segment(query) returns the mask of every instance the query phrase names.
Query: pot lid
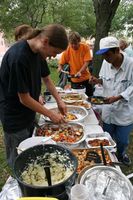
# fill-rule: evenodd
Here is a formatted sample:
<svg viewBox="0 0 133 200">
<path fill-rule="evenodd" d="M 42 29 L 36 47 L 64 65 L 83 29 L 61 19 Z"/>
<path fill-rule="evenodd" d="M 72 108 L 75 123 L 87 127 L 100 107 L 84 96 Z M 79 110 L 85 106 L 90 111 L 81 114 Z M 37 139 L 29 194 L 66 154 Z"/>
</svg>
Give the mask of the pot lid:
<svg viewBox="0 0 133 200">
<path fill-rule="evenodd" d="M 96 166 L 94 167 L 86 170 L 82 176 L 80 180 L 80 184 L 83 184 L 87 186 L 90 194 L 90 199 L 95 200 L 133 200 L 133 187 L 131 183 L 127 177 L 120 171 L 115 168 L 107 166 Z"/>
</svg>

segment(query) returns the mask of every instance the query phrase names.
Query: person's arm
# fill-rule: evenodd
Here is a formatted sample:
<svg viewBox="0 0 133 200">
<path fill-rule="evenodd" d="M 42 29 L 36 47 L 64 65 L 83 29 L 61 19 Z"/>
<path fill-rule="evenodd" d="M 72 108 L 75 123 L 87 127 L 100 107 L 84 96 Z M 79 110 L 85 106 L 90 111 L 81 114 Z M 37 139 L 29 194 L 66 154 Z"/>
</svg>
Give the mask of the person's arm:
<svg viewBox="0 0 133 200">
<path fill-rule="evenodd" d="M 63 52 L 59 61 L 58 66 L 57 72 L 58 71 L 59 72 L 61 72 L 61 70 L 62 70 L 64 65 L 67 63 L 68 63 L 68 50 L 67 50 Z"/>
<path fill-rule="evenodd" d="M 60 114 L 53 112 L 48 109 L 32 98 L 29 93 L 18 93 L 19 99 L 22 104 L 30 109 L 43 115 L 48 117 L 55 123 L 64 123 L 65 121 L 64 116 Z"/>
<path fill-rule="evenodd" d="M 58 64 L 58 68 L 57 71 L 60 72 L 61 72 L 61 71 L 63 68 L 63 64 Z"/>
<path fill-rule="evenodd" d="M 120 95 L 116 96 L 113 96 L 105 98 L 104 102 L 105 100 L 105 103 L 110 104 L 120 100 L 125 99 Z"/>
<path fill-rule="evenodd" d="M 43 78 L 43 80 L 48 90 L 53 96 L 55 98 L 58 105 L 58 107 L 61 113 L 64 115 L 67 113 L 67 108 L 65 104 L 62 100 L 55 87 L 50 77 L 51 76 L 46 76 L 48 77 Z"/>
<path fill-rule="evenodd" d="M 82 73 L 83 72 L 87 69 L 85 68 L 88 68 L 89 61 L 85 61 L 82 67 L 81 68 L 76 74 L 77 77 L 80 77 Z"/>
<path fill-rule="evenodd" d="M 103 80 L 99 78 L 94 77 L 96 76 L 91 76 L 90 81 L 90 83 L 95 85 L 96 84 L 101 84 L 102 85 L 103 84 Z"/>
</svg>

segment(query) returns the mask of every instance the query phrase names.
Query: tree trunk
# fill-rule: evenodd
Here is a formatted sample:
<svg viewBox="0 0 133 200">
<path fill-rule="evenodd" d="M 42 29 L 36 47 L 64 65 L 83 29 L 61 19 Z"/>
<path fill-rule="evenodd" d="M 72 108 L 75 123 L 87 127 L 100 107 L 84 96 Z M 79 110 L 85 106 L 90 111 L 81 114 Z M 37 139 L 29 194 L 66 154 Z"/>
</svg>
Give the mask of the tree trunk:
<svg viewBox="0 0 133 200">
<path fill-rule="evenodd" d="M 98 76 L 100 68 L 101 68 L 102 60 L 102 56 L 99 56 L 95 55 L 95 53 L 99 48 L 99 42 L 101 38 L 108 36 L 108 33 L 110 29 L 112 20 L 115 14 L 117 9 L 120 2 L 120 0 L 93 0 L 94 12 L 95 12 L 96 20 L 96 35 L 95 39 L 94 54 L 93 63 L 94 69 L 94 73 L 97 77 Z"/>
</svg>

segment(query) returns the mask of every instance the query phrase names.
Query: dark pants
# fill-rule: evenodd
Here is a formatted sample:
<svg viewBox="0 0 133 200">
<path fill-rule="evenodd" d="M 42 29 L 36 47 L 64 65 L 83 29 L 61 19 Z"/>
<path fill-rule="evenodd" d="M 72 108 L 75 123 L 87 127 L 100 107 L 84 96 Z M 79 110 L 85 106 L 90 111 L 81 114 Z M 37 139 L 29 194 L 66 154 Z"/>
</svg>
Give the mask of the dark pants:
<svg viewBox="0 0 133 200">
<path fill-rule="evenodd" d="M 87 96 L 93 96 L 93 92 L 94 90 L 92 84 L 89 83 L 89 80 L 88 80 L 81 82 L 77 83 L 71 82 L 71 87 L 74 89 L 82 89 L 84 86 L 86 88 L 86 92 L 85 92 Z"/>
<path fill-rule="evenodd" d="M 113 124 L 109 124 L 103 123 L 103 130 L 109 133 L 114 140 L 116 141 L 117 147 L 118 158 L 122 158 L 126 152 L 126 150 L 128 146 L 129 142 L 129 138 L 130 132 L 131 132 L 133 128 L 133 124 L 125 126 L 120 126 Z"/>
<path fill-rule="evenodd" d="M 9 166 L 13 169 L 15 158 L 16 160 L 17 152 L 17 148 L 20 143 L 24 140 L 32 136 L 33 129 L 33 125 L 32 127 L 25 129 L 22 130 L 15 133 L 10 133 L 4 132 L 4 139 L 6 151 L 7 162 Z"/>
</svg>

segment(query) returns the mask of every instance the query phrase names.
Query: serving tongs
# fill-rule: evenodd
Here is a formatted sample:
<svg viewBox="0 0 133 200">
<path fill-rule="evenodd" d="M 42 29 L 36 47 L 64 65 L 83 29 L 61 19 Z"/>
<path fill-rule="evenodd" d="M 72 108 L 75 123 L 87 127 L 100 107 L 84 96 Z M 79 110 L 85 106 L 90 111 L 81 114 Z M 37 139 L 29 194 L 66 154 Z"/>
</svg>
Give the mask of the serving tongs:
<svg viewBox="0 0 133 200">
<path fill-rule="evenodd" d="M 125 165 L 121 162 L 116 162 L 110 161 L 112 162 L 107 163 L 106 158 L 104 151 L 104 149 L 102 144 L 101 142 L 100 146 L 102 157 L 103 162 L 105 166 L 107 165 L 114 166 L 115 168 L 116 165 L 121 166 Z"/>
<path fill-rule="evenodd" d="M 107 165 L 106 158 L 104 151 L 103 145 L 104 144 L 100 143 L 100 146 L 102 157 L 103 162 L 105 166 Z"/>
<path fill-rule="evenodd" d="M 68 78 L 78 78 L 80 77 L 75 74 L 72 74 L 72 75 L 67 71 L 61 70 L 61 72 L 68 75 Z"/>
<path fill-rule="evenodd" d="M 87 152 L 85 161 L 86 160 L 87 161 L 91 161 L 89 162 L 94 161 L 96 163 L 101 163 L 101 159 L 98 153 L 94 151 L 90 151 L 88 152 Z"/>
<path fill-rule="evenodd" d="M 43 128 L 36 122 L 38 121 L 34 121 L 34 126 L 41 131 L 43 131 Z"/>
</svg>

